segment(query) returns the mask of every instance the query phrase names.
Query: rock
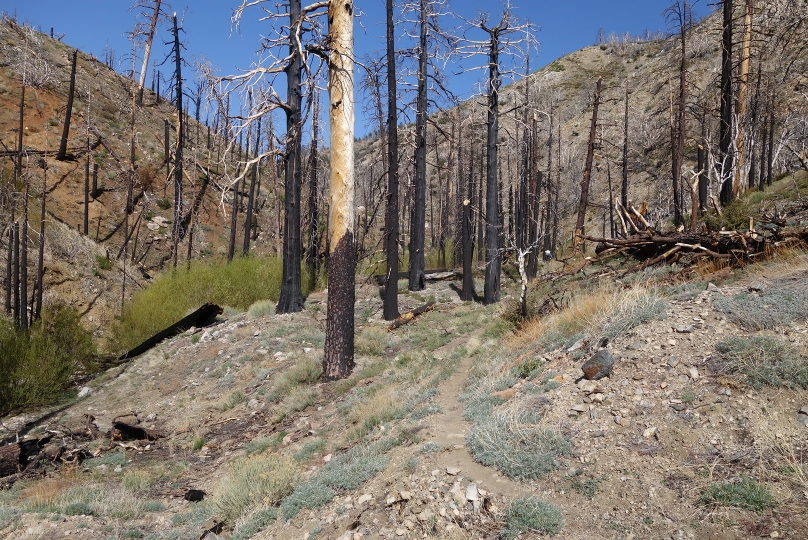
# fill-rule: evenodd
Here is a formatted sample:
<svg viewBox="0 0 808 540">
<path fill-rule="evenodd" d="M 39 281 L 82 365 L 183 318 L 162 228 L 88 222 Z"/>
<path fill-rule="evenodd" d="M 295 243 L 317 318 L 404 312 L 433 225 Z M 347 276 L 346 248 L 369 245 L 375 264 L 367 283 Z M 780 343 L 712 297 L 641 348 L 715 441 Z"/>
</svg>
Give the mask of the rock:
<svg viewBox="0 0 808 540">
<path fill-rule="evenodd" d="M 711 282 L 709 283 L 708 284 L 706 290 L 710 292 L 720 291 L 720 287 L 717 286 Z"/>
<path fill-rule="evenodd" d="M 803 425 L 807 427 L 808 427 L 808 414 L 803 414 L 805 413 L 800 412 L 798 416 L 798 421 Z"/>
<path fill-rule="evenodd" d="M 404 490 L 403 490 L 399 492 L 399 496 L 400 500 L 402 500 L 406 501 L 411 499 L 412 497 L 412 493 L 408 491 Z"/>
<path fill-rule="evenodd" d="M 693 331 L 693 326 L 689 325 L 680 325 L 675 328 L 675 332 L 680 333 L 692 333 Z"/>
<path fill-rule="evenodd" d="M 157 231 L 160 229 L 160 225 L 154 222 L 147 222 L 146 225 L 147 228 L 152 231 Z"/>
<path fill-rule="evenodd" d="M 763 291 L 766 287 L 766 283 L 758 281 L 760 282 L 755 282 L 751 283 L 748 287 L 749 292 L 759 292 Z"/>
<path fill-rule="evenodd" d="M 654 437 L 658 438 L 658 429 L 655 427 L 649 427 L 643 431 L 643 437 L 646 438 Z"/>
<path fill-rule="evenodd" d="M 475 483 L 472 483 L 467 486 L 466 491 L 465 497 L 467 501 L 475 501 L 479 500 L 479 495 L 477 487 Z"/>
<path fill-rule="evenodd" d="M 78 394 L 78 398 L 82 398 L 87 396 L 91 394 L 93 390 L 89 387 L 85 386 L 80 389 L 80 390 Z"/>
<path fill-rule="evenodd" d="M 690 378 L 695 380 L 699 378 L 699 373 L 697 368 L 695 367 L 690 367 L 688 371 L 688 375 Z"/>
<path fill-rule="evenodd" d="M 372 495 L 368 494 L 363 494 L 365 495 L 360 496 L 357 501 L 357 506 L 361 505 L 372 500 L 373 499 Z"/>
<path fill-rule="evenodd" d="M 585 404 L 578 404 L 573 406 L 570 410 L 575 412 L 577 413 L 581 413 L 585 412 L 589 410 L 589 407 Z"/>
<path fill-rule="evenodd" d="M 596 393 L 591 396 L 593 402 L 598 403 L 603 403 L 605 397 L 603 393 Z"/>
<path fill-rule="evenodd" d="M 446 473 L 449 475 L 453 476 L 457 476 L 461 471 L 461 469 L 456 467 L 448 466 L 446 468 Z"/>
<path fill-rule="evenodd" d="M 584 337 L 575 342 L 572 346 L 567 349 L 566 352 L 574 352 L 582 348 L 584 345 L 586 341 L 586 337 Z"/>
<path fill-rule="evenodd" d="M 585 379 L 581 379 L 577 385 L 579 389 L 586 394 L 591 394 L 597 391 L 598 387 L 597 383 Z"/>
<path fill-rule="evenodd" d="M 513 398 L 516 394 L 516 388 L 510 388 L 501 391 L 495 392 L 490 394 L 490 397 L 493 397 L 505 400 L 509 400 Z"/>
<path fill-rule="evenodd" d="M 687 407 L 685 404 L 681 403 L 671 403 L 670 406 L 673 409 L 678 412 L 680 412 L 684 411 Z"/>
<path fill-rule="evenodd" d="M 614 357 L 606 350 L 600 350 L 595 354 L 581 366 L 585 378 L 589 380 L 597 380 L 608 376 L 611 374 L 614 363 Z"/>
<path fill-rule="evenodd" d="M 799 412 L 801 414 L 808 415 L 808 405 L 806 405 L 801 408 Z"/>
<path fill-rule="evenodd" d="M 419 521 L 426 522 L 433 518 L 434 514 L 430 511 L 429 510 L 425 510 L 421 512 L 420 512 L 417 517 L 418 517 Z"/>
<path fill-rule="evenodd" d="M 324 463 L 328 463 L 330 462 L 332 458 L 332 454 L 329 454 L 323 457 L 323 461 Z"/>
</svg>

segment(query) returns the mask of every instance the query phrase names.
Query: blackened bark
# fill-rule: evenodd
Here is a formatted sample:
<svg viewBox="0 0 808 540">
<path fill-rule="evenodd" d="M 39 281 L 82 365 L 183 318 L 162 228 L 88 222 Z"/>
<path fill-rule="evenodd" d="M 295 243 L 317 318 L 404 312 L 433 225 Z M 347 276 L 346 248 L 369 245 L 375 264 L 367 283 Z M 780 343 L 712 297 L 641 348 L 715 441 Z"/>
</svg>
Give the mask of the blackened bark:
<svg viewBox="0 0 808 540">
<path fill-rule="evenodd" d="M 320 260 L 319 256 L 320 246 L 318 203 L 318 156 L 319 118 L 320 111 L 319 93 L 314 96 L 312 107 L 312 138 L 309 159 L 309 187 L 308 210 L 309 231 L 308 246 L 306 252 L 306 260 L 309 276 L 309 291 L 315 290 L 320 267 Z"/>
<path fill-rule="evenodd" d="M 23 78 L 21 91 L 21 95 L 19 109 L 18 136 L 17 154 L 15 164 L 15 179 L 19 179 L 22 173 L 23 144 L 24 122 L 25 92 L 26 87 L 24 78 Z"/>
<path fill-rule="evenodd" d="M 68 138 L 70 127 L 73 106 L 75 85 L 77 58 L 77 50 L 74 49 L 71 62 L 71 72 L 65 116 L 64 126 L 59 148 L 56 159 L 61 161 L 66 159 L 67 151 Z"/>
<path fill-rule="evenodd" d="M 286 112 L 287 142 L 285 157 L 284 207 L 285 211 L 283 238 L 283 265 L 280 297 L 276 309 L 276 313 L 292 313 L 302 311 L 304 303 L 301 282 L 301 261 L 302 249 L 300 215 L 301 156 L 302 152 L 301 129 L 301 56 L 296 44 L 297 39 L 292 39 L 289 51 L 290 61 L 286 68 L 287 80 L 287 106 Z M 300 23 L 301 7 L 301 0 L 290 0 L 290 32 L 298 36 L 301 31 Z"/>
<path fill-rule="evenodd" d="M 680 191 L 680 184 L 682 163 L 684 156 L 685 124 L 686 90 L 686 34 L 688 27 L 688 6 L 686 0 L 679 16 L 680 44 L 679 89 L 677 100 L 677 107 L 675 125 L 675 135 L 672 141 L 673 150 L 672 155 L 672 183 L 674 203 L 674 225 L 678 226 L 683 223 L 682 198 Z"/>
<path fill-rule="evenodd" d="M 500 280 L 502 257 L 500 246 L 501 223 L 500 218 L 498 180 L 498 148 L 497 144 L 499 120 L 499 88 L 501 83 L 498 60 L 499 50 L 499 33 L 501 26 L 490 30 L 488 96 L 486 158 L 486 266 L 484 286 L 484 303 L 488 305 L 499 301 L 500 291 Z"/>
<path fill-rule="evenodd" d="M 183 218 L 182 212 L 183 186 L 182 181 L 183 165 L 184 124 L 183 105 L 182 101 L 183 95 L 181 65 L 181 52 L 176 13 L 173 18 L 174 53 L 175 61 L 175 84 L 177 119 L 177 137 L 174 156 L 174 203 L 172 236 L 173 250 L 173 267 L 176 268 L 178 257 L 178 246 L 180 239 L 185 234 L 182 230 Z"/>
<path fill-rule="evenodd" d="M 35 303 L 32 315 L 32 323 L 41 317 L 42 303 L 44 284 L 44 265 L 45 223 L 47 184 L 47 164 L 43 171 L 42 193 L 41 200 L 41 215 L 39 233 L 38 260 L 37 265 L 37 285 L 35 297 Z"/>
<path fill-rule="evenodd" d="M 733 104 L 734 100 L 732 84 L 733 52 L 733 21 L 732 17 L 733 7 L 733 0 L 723 0 L 722 62 L 721 81 L 720 116 L 719 137 L 719 152 L 721 180 L 720 199 L 721 204 L 726 206 L 732 202 L 733 196 L 733 181 L 734 157 L 732 147 Z"/>
<path fill-rule="evenodd" d="M 20 236 L 19 223 L 15 222 L 13 226 L 13 251 L 12 274 L 12 278 L 11 283 L 13 294 L 12 317 L 16 324 L 19 324 L 20 311 L 20 289 L 19 285 L 20 281 Z"/>
<path fill-rule="evenodd" d="M 584 231 L 584 224 L 588 201 L 588 197 L 594 156 L 594 150 L 596 135 L 598 110 L 600 102 L 600 97 L 602 82 L 602 77 L 597 80 L 593 103 L 593 111 L 588 142 L 588 147 L 583 176 L 581 183 L 581 193 L 579 201 L 575 232 L 574 244 L 577 250 L 578 244 Z"/>
<path fill-rule="evenodd" d="M 301 63 L 300 52 L 293 42 L 289 49 L 290 62 L 286 69 L 287 86 L 286 133 L 286 177 L 284 181 L 283 265 L 283 272 L 280 297 L 275 312 L 280 313 L 295 313 L 303 309 L 303 294 L 300 274 L 301 258 L 303 246 L 300 235 L 300 195 L 302 142 L 300 137 L 301 123 L 301 103 L 302 99 L 300 87 L 301 73 Z M 300 0 L 291 0 L 289 11 L 291 33 L 300 33 Z"/>
<path fill-rule="evenodd" d="M 543 246 L 544 250 L 554 252 L 551 227 L 552 205 L 553 199 L 557 197 L 557 191 L 553 185 L 553 137 L 554 115 L 551 107 L 549 123 L 547 170 L 547 190 L 547 197 L 545 209 L 545 219 L 544 244 Z"/>
<path fill-rule="evenodd" d="M 387 54 L 387 161 L 388 168 L 387 175 L 387 196 L 385 216 L 385 248 L 387 264 L 384 296 L 383 315 L 385 320 L 394 320 L 399 316 L 398 299 L 399 233 L 399 203 L 398 196 L 399 186 L 398 167 L 397 88 L 395 60 L 395 39 L 393 13 L 393 0 L 386 0 Z"/>
<path fill-rule="evenodd" d="M 773 179 L 773 166 L 774 146 L 775 124 L 775 112 L 774 89 L 773 89 L 769 108 L 768 143 L 766 163 L 766 184 L 771 186 Z"/>
<path fill-rule="evenodd" d="M 331 381 L 348 377 L 354 366 L 354 310 L 355 296 L 354 271 L 356 260 L 353 234 L 348 230 L 330 254 L 328 265 L 329 281 L 327 303 L 328 316 L 326 326 L 326 339 L 323 366 L 324 366 L 323 381 Z"/>
<path fill-rule="evenodd" d="M 473 301 L 474 299 L 473 262 L 473 252 L 474 246 L 472 238 L 472 232 L 473 228 L 471 206 L 470 201 L 467 199 L 463 201 L 461 232 L 462 240 L 463 276 L 461 296 L 461 300 L 466 301 Z"/>
<path fill-rule="evenodd" d="M 232 186 L 233 193 L 233 197 L 231 211 L 230 234 L 228 246 L 227 261 L 230 262 L 233 260 L 235 252 L 235 247 L 237 227 L 237 220 L 239 204 L 239 196 L 240 192 L 239 187 L 239 181 L 235 181 Z"/>
<path fill-rule="evenodd" d="M 622 154 L 622 172 L 621 195 L 621 203 L 624 208 L 628 208 L 628 160 L 629 132 L 629 90 L 627 86 L 625 96 L 624 125 L 624 134 Z"/>
<path fill-rule="evenodd" d="M 409 249 L 410 255 L 409 290 L 416 291 L 425 289 L 424 266 L 425 234 L 426 176 L 427 97 L 427 0 L 420 0 L 420 18 L 419 57 L 418 64 L 415 143 L 415 174 L 414 197 L 411 215 L 410 230 L 410 244 Z"/>
<path fill-rule="evenodd" d="M 90 187 L 90 163 L 89 138 L 88 140 L 88 150 L 85 163 L 84 199 L 83 211 L 83 234 L 87 237 L 89 228 L 89 209 Z"/>
<path fill-rule="evenodd" d="M 27 180 L 26 185 L 23 206 L 23 215 L 20 236 L 20 279 L 20 301 L 18 309 L 19 311 L 19 325 L 22 330 L 27 330 L 28 326 L 28 316 L 27 312 L 28 298 L 28 289 L 27 285 L 28 271 L 27 258 L 28 252 L 27 248 L 28 210 L 28 205 L 29 185 Z"/>
<path fill-rule="evenodd" d="M 101 194 L 98 187 L 98 175 L 99 167 L 98 163 L 93 164 L 92 186 L 91 197 L 96 200 Z"/>
<path fill-rule="evenodd" d="M 5 311 L 8 315 L 12 315 L 12 310 L 13 270 L 14 237 L 13 227 L 8 228 L 8 244 L 6 260 L 6 278 L 5 282 L 6 286 L 4 307 Z"/>
<path fill-rule="evenodd" d="M 258 173 L 258 163 L 253 165 L 250 177 L 250 185 L 246 212 L 245 227 L 242 252 L 243 256 L 247 256 L 249 254 L 251 235 L 253 227 L 253 222 L 256 184 Z M 258 156 L 260 152 L 261 128 L 261 119 L 259 116 L 257 127 L 257 132 L 255 146 L 255 155 Z"/>
</svg>

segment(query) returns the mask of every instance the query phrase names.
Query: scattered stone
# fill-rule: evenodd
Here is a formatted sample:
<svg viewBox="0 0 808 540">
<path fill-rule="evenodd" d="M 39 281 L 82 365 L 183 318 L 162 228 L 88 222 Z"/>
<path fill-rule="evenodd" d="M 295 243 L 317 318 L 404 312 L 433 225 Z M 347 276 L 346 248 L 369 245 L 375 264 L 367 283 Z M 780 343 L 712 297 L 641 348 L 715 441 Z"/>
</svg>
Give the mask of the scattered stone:
<svg viewBox="0 0 808 540">
<path fill-rule="evenodd" d="M 589 380 L 598 380 L 608 376 L 611 374 L 614 363 L 614 357 L 606 350 L 600 350 L 595 354 L 581 366 L 585 378 Z"/>
<path fill-rule="evenodd" d="M 719 291 L 722 289 L 711 282 L 709 283 L 708 284 L 706 290 L 709 292 L 714 292 Z"/>
<path fill-rule="evenodd" d="M 91 394 L 93 390 L 89 387 L 85 386 L 80 389 L 80 390 L 78 394 L 78 398 L 82 398 L 87 396 Z"/>
<path fill-rule="evenodd" d="M 330 462 L 332 458 L 332 454 L 329 454 L 323 457 L 323 461 L 324 463 L 328 463 Z"/>
<path fill-rule="evenodd" d="M 579 389 L 586 394 L 590 394 L 595 393 L 598 389 L 597 383 L 585 379 L 581 379 L 577 385 Z"/>
<path fill-rule="evenodd" d="M 605 398 L 604 394 L 600 393 L 596 393 L 591 396 L 593 402 L 598 403 L 603 403 L 603 402 Z"/>
<path fill-rule="evenodd" d="M 412 496 L 411 492 L 404 490 L 403 490 L 399 492 L 399 496 L 400 500 L 404 500 L 405 501 L 409 500 L 413 497 Z"/>
<path fill-rule="evenodd" d="M 569 412 L 570 417 L 571 416 L 576 416 L 585 412 L 589 410 L 587 405 L 583 404 L 577 404 L 572 407 Z"/>
<path fill-rule="evenodd" d="M 688 376 L 692 379 L 697 380 L 695 379 L 699 379 L 699 373 L 697 368 L 695 367 L 690 367 L 688 371 Z"/>
<path fill-rule="evenodd" d="M 372 495 L 368 494 L 363 494 L 365 495 L 360 496 L 357 501 L 357 506 L 361 505 L 372 500 L 373 499 Z"/>
<path fill-rule="evenodd" d="M 451 466 L 447 466 L 446 469 L 447 474 L 453 476 L 457 476 L 461 471 L 461 469 L 456 467 Z"/>
<path fill-rule="evenodd" d="M 643 431 L 643 436 L 644 438 L 648 438 L 653 437 L 658 438 L 658 429 L 655 427 L 649 427 Z"/>
<path fill-rule="evenodd" d="M 684 411 L 687 407 L 685 404 L 681 403 L 672 403 L 671 402 L 670 407 L 674 409 L 675 411 L 680 412 Z"/>
<path fill-rule="evenodd" d="M 766 287 L 766 284 L 763 282 L 753 282 L 748 286 L 748 290 L 751 292 L 759 292 L 763 291 Z"/>
<path fill-rule="evenodd" d="M 572 346 L 567 349 L 566 352 L 574 352 L 581 349 L 585 343 L 586 341 L 586 337 L 584 337 L 575 342 Z"/>
<path fill-rule="evenodd" d="M 692 333 L 694 329 L 693 326 L 689 325 L 680 325 L 675 328 L 675 332 L 680 333 Z"/>
</svg>

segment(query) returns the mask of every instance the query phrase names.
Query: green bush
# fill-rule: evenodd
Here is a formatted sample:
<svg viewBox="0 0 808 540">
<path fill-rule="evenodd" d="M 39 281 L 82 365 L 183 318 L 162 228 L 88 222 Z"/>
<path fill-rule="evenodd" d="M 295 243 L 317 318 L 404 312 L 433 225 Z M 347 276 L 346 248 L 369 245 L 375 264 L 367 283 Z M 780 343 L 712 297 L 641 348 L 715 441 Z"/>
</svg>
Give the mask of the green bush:
<svg viewBox="0 0 808 540">
<path fill-rule="evenodd" d="M 748 478 L 743 478 L 735 483 L 717 483 L 709 485 L 700 499 L 701 504 L 735 507 L 761 513 L 777 504 L 768 488 Z"/>
<path fill-rule="evenodd" d="M 201 261 L 194 263 L 189 271 L 180 270 L 163 274 L 148 288 L 140 291 L 124 309 L 122 318 L 113 328 L 112 347 L 116 350 L 127 350 L 139 344 L 145 339 L 176 322 L 192 311 L 209 302 L 244 310 L 260 300 L 278 300 L 282 273 L 282 262 L 280 258 L 245 257 L 236 259 L 229 264 L 224 261 Z M 307 280 L 303 278 L 304 294 L 310 293 L 305 288 Z"/>
<path fill-rule="evenodd" d="M 507 540 L 513 540 L 523 532 L 532 531 L 538 531 L 550 535 L 554 535 L 561 531 L 563 524 L 563 518 L 558 508 L 548 502 L 540 500 L 534 497 L 518 498 L 512 502 L 505 513 L 505 527 L 501 532 L 501 537 Z"/>
<path fill-rule="evenodd" d="M 26 332 L 20 330 L 8 318 L 0 318 L 0 415 L 17 408 L 51 404 L 63 398 L 66 391 L 78 370 L 91 371 L 96 352 L 90 333 L 81 326 L 79 314 L 74 309 L 61 305 L 55 305 L 44 310 L 40 319 Z"/>
<path fill-rule="evenodd" d="M 96 256 L 96 261 L 98 269 L 103 270 L 108 270 L 112 269 L 112 263 L 109 258 L 110 257 L 104 256 Z"/>
<path fill-rule="evenodd" d="M 721 353 L 723 358 L 717 362 L 717 369 L 726 372 L 745 375 L 748 383 L 757 389 L 767 386 L 808 389 L 808 358 L 802 356 L 785 340 L 776 336 L 761 335 L 745 337 L 732 336 L 716 344 L 716 349 Z"/>
</svg>

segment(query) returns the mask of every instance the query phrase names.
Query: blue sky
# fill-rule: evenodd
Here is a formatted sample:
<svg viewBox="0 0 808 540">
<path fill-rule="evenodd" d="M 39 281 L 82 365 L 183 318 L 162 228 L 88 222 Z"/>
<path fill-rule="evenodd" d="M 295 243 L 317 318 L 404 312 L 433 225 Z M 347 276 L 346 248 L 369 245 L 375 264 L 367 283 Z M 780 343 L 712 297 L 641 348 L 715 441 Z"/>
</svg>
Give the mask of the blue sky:
<svg viewBox="0 0 808 540">
<path fill-rule="evenodd" d="M 662 13 L 671 0 L 510 0 L 516 14 L 538 26 L 539 53 L 531 61 L 532 69 L 537 69 L 559 57 L 595 42 L 599 27 L 607 34 L 628 32 L 633 35 L 666 30 L 666 25 Z M 128 10 L 135 0 L 22 0 L 16 1 L 0 0 L 0 10 L 12 15 L 48 34 L 52 26 L 56 35 L 64 34 L 63 42 L 101 58 L 106 44 L 114 48 L 122 65 L 116 66 L 117 70 L 131 69 L 131 60 L 121 60 L 131 50 L 125 34 L 134 26 L 135 15 Z M 189 56 L 202 55 L 218 68 L 220 75 L 236 73 L 250 66 L 261 34 L 269 34 L 268 22 L 257 22 L 262 12 L 257 8 L 247 11 L 239 33 L 230 26 L 231 10 L 239 4 L 239 0 L 170 0 L 171 9 L 184 16 L 184 40 Z M 355 29 L 355 44 L 357 57 L 383 48 L 384 22 L 384 0 L 355 0 L 355 6 L 364 14 Z M 489 11 L 493 20 L 502 11 L 502 3 L 495 0 L 453 0 L 451 8 L 471 20 L 481 11 Z M 468 97 L 474 90 L 476 80 L 483 75 L 482 71 L 449 77 L 452 89 L 459 97 Z M 357 106 L 357 134 L 368 132 L 368 123 Z M 706 0 L 702 0 L 695 8 L 699 19 L 710 10 Z M 165 47 L 158 42 L 152 60 L 161 61 L 165 55 Z M 169 29 L 166 23 L 160 30 L 156 42 L 169 40 Z M 266 5 L 273 9 L 277 0 L 270 0 Z M 151 69 L 147 80 L 151 81 Z"/>
</svg>

